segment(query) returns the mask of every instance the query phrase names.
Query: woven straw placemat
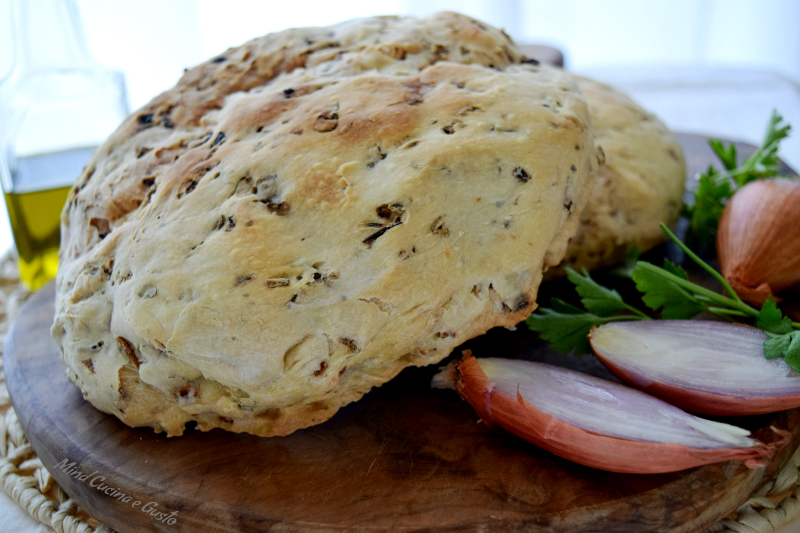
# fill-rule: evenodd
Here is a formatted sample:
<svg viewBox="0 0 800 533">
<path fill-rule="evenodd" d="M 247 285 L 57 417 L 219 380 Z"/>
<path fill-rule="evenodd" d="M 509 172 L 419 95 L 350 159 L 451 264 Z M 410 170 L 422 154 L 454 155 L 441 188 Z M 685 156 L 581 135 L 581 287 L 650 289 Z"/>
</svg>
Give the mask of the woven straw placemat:
<svg viewBox="0 0 800 533">
<path fill-rule="evenodd" d="M 114 533 L 111 529 L 94 520 L 73 501 L 55 482 L 36 454 L 23 431 L 9 397 L 0 357 L 0 485 L 5 493 L 18 504 L 35 520 L 59 533 Z M 800 469 L 800 448 L 774 480 L 769 482 L 732 515 L 711 527 L 709 533 L 788 533 L 800 531 L 800 491 L 798 476 Z M 19 282 L 15 256 L 8 252 L 0 260 L 0 337 L 5 338 L 10 323 L 29 294 Z"/>
</svg>

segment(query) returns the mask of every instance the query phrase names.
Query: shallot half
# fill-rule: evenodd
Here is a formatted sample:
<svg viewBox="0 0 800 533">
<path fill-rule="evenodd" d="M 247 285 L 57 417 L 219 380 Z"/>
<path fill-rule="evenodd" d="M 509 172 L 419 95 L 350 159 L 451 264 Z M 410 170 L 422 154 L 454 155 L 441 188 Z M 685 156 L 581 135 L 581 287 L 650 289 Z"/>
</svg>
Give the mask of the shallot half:
<svg viewBox="0 0 800 533">
<path fill-rule="evenodd" d="M 800 406 L 800 374 L 792 370 L 783 358 L 769 360 L 764 357 L 763 343 L 768 337 L 763 331 L 749 326 L 710 321 L 678 320 L 657 320 L 607 324 L 593 329 L 590 338 L 592 348 L 598 358 L 622 381 L 645 391 L 687 411 L 711 415 L 748 415 L 780 411 Z"/>
<path fill-rule="evenodd" d="M 727 460 L 743 460 L 749 468 L 760 468 L 782 443 L 766 444 L 748 437 L 749 431 L 726 424 L 700 419 L 647 394 L 620 384 L 567 369 L 539 363 L 495 358 L 477 359 L 465 352 L 465 357 L 457 364 L 454 377 L 457 390 L 475 409 L 485 423 L 498 425 L 520 437 L 563 458 L 594 468 L 621 473 L 664 473 Z"/>
<path fill-rule="evenodd" d="M 800 181 L 784 179 L 772 179 L 751 182 L 735 193 L 723 212 L 718 229 L 717 244 L 717 253 L 723 276 L 742 299 L 754 305 L 762 305 L 769 296 L 800 283 Z"/>
</svg>

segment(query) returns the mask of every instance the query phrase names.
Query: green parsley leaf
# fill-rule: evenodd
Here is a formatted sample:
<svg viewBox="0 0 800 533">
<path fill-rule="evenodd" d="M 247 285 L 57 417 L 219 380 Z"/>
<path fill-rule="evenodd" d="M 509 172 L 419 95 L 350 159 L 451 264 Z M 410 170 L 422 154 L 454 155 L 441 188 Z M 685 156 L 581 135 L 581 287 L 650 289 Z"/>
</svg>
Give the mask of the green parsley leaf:
<svg viewBox="0 0 800 533">
<path fill-rule="evenodd" d="M 763 305 L 756 322 L 756 327 L 765 330 L 770 337 L 763 344 L 764 354 L 767 359 L 774 359 L 783 356 L 787 364 L 794 370 L 800 372 L 800 331 L 793 329 L 792 322 L 789 317 L 784 317 L 778 308 L 774 299 L 770 296 Z"/>
<path fill-rule="evenodd" d="M 691 247 L 704 243 L 711 244 L 715 242 L 718 223 L 724 209 L 726 200 L 732 196 L 731 182 L 720 179 L 719 174 L 713 167 L 709 167 L 707 173 L 701 174 L 695 196 L 694 204 L 686 207 L 685 212 L 690 224 L 687 237 L 692 241 Z"/>
<path fill-rule="evenodd" d="M 664 262 L 664 270 L 673 274 L 683 279 L 688 280 L 688 275 L 686 271 L 681 267 L 665 257 Z"/>
<path fill-rule="evenodd" d="M 551 308 L 556 311 L 560 313 L 567 314 L 584 314 L 585 310 L 581 309 L 566 302 L 561 299 L 557 298 L 551 298 Z"/>
<path fill-rule="evenodd" d="M 709 141 L 710 146 L 721 162 L 724 170 L 720 172 L 712 167 L 698 177 L 698 185 L 693 203 L 684 207 L 683 213 L 689 220 L 690 224 L 686 239 L 693 249 L 702 244 L 714 245 L 718 223 L 725 205 L 731 196 L 740 188 L 746 184 L 756 180 L 777 176 L 780 172 L 777 156 L 780 142 L 789 135 L 791 128 L 777 111 L 772 111 L 761 146 L 738 166 L 736 162 L 737 155 L 735 146 L 731 144 L 727 148 L 718 140 Z"/>
<path fill-rule="evenodd" d="M 789 333 L 781 335 L 770 335 L 770 338 L 764 342 L 764 354 L 767 359 L 774 359 L 783 356 L 787 364 L 795 371 L 800 372 L 800 330 L 796 330 Z"/>
<path fill-rule="evenodd" d="M 649 308 L 655 310 L 662 309 L 661 314 L 663 319 L 689 319 L 704 311 L 705 307 L 691 294 L 661 274 L 664 270 L 644 262 L 638 262 L 632 273 L 632 278 L 636 285 L 637 290 L 643 293 L 642 300 Z M 647 268 L 643 265 L 648 265 L 654 268 Z"/>
<path fill-rule="evenodd" d="M 591 349 L 587 336 L 593 326 L 604 324 L 608 320 L 593 314 L 584 312 L 563 302 L 555 303 L 556 298 L 550 305 L 561 308 L 561 312 L 554 309 L 540 308 L 537 312 L 529 316 L 526 323 L 531 330 L 539 332 L 541 338 L 549 342 L 551 348 L 560 353 L 566 354 L 574 349 L 576 354 L 580 355 L 590 353 Z M 572 309 L 565 309 L 564 305 Z"/>
<path fill-rule="evenodd" d="M 612 268 L 606 271 L 606 274 L 611 277 L 629 279 L 632 271 L 639 259 L 642 251 L 635 245 L 629 245 L 626 250 L 624 262 L 619 263 L 618 266 Z"/>
<path fill-rule="evenodd" d="M 764 138 L 762 142 L 762 146 L 769 146 L 789 136 L 792 127 L 787 123 L 784 123 L 784 118 L 778 113 L 776 109 L 773 110 L 767 126 Z"/>
<path fill-rule="evenodd" d="M 738 188 L 752 181 L 772 177 L 779 174 L 777 155 L 780 141 L 788 137 L 791 127 L 783 122 L 784 118 L 773 109 L 760 148 L 744 161 L 740 167 L 731 171 L 730 174 Z"/>
<path fill-rule="evenodd" d="M 783 118 L 777 111 L 773 110 L 760 148 L 751 157 L 744 161 L 740 169 L 732 175 L 739 187 L 756 180 L 775 176 L 779 174 L 777 155 L 780 141 L 789 136 L 792 127 L 785 122 Z"/>
<path fill-rule="evenodd" d="M 566 271 L 568 279 L 574 284 L 584 306 L 589 312 L 600 316 L 607 316 L 613 313 L 627 309 L 627 306 L 618 292 L 600 285 L 593 280 L 584 267 L 582 275 L 567 266 Z"/>
<path fill-rule="evenodd" d="M 792 320 L 788 317 L 784 317 L 778 308 L 774 299 L 770 296 L 763 305 L 756 322 L 756 327 L 775 334 L 782 335 L 792 332 Z"/>
<path fill-rule="evenodd" d="M 723 164 L 726 170 L 734 170 L 737 166 L 737 153 L 735 145 L 731 143 L 726 150 L 721 141 L 717 140 L 709 140 L 709 145 Z"/>
</svg>

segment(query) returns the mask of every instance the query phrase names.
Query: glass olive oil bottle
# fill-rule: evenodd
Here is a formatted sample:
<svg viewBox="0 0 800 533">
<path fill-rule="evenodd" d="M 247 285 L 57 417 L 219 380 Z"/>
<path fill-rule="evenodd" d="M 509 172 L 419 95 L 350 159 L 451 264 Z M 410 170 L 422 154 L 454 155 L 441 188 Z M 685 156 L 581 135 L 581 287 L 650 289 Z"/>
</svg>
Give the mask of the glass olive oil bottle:
<svg viewBox="0 0 800 533">
<path fill-rule="evenodd" d="M 18 256 L 21 281 L 31 290 L 36 290 L 55 276 L 57 271 L 61 212 L 70 189 L 94 150 L 118 125 L 127 114 L 127 104 L 122 75 L 98 65 L 89 53 L 75 0 L 15 0 L 11 2 L 14 51 L 13 65 L 10 74 L 0 81 L 0 177 Z"/>
</svg>

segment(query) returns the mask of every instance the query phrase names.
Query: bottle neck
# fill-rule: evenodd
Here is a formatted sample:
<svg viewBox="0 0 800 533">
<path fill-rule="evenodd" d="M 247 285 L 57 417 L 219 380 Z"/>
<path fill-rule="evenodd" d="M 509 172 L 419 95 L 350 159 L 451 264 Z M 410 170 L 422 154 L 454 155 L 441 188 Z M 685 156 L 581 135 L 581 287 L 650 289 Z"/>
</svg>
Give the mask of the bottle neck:
<svg viewBox="0 0 800 533">
<path fill-rule="evenodd" d="M 14 24 L 15 68 L 27 71 L 72 68 L 82 69 L 92 67 L 94 63 L 88 49 L 78 10 L 74 0 L 13 0 Z"/>
</svg>

